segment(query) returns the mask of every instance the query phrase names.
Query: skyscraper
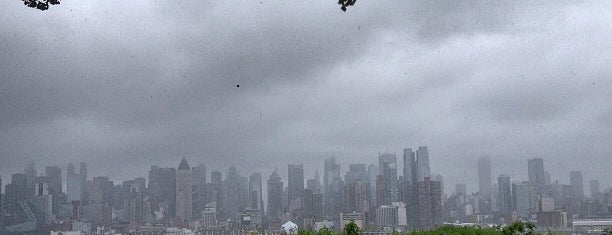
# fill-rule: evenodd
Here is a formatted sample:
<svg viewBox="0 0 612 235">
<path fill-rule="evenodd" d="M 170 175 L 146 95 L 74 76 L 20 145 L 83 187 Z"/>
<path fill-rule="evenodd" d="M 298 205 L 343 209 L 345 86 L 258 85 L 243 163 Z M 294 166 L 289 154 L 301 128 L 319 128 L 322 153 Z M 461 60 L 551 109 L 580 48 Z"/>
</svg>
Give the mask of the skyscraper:
<svg viewBox="0 0 612 235">
<path fill-rule="evenodd" d="M 325 170 L 324 173 L 324 205 L 325 203 L 324 210 L 325 217 L 329 220 L 334 220 L 339 219 L 342 205 L 343 195 L 343 186 L 344 184 L 340 175 L 340 164 L 337 164 L 334 156 L 325 160 L 324 165 Z"/>
<path fill-rule="evenodd" d="M 570 185 L 573 187 L 575 195 L 574 194 L 574 199 L 576 199 L 580 200 L 584 198 L 583 176 L 581 171 L 571 171 L 570 174 Z"/>
<path fill-rule="evenodd" d="M 442 222 L 442 186 L 441 182 L 432 180 L 430 177 L 425 177 L 423 181 L 418 181 L 418 190 L 419 220 L 419 224 L 421 229 L 430 229 L 434 227 Z"/>
<path fill-rule="evenodd" d="M 238 215 L 241 204 L 240 191 L 240 176 L 235 166 L 230 166 L 228 170 L 224 184 L 225 188 L 225 193 L 223 199 L 223 213 L 226 218 L 233 221 L 238 219 Z"/>
<path fill-rule="evenodd" d="M 405 180 L 409 183 L 413 183 L 418 181 L 417 166 L 416 160 L 417 161 L 415 152 L 410 148 L 406 148 L 404 149 L 403 160 L 403 175 Z"/>
<path fill-rule="evenodd" d="M 190 221 L 192 217 L 192 208 L 193 204 L 192 199 L 192 180 L 191 169 L 185 158 L 183 158 L 180 163 L 178 168 L 176 180 L 176 217 L 180 220 Z"/>
<path fill-rule="evenodd" d="M 67 196 L 68 202 L 76 201 L 80 201 L 81 199 L 82 192 L 83 188 L 82 187 L 84 184 L 83 179 L 81 175 L 75 173 L 74 164 L 70 163 L 67 168 Z"/>
<path fill-rule="evenodd" d="M 542 158 L 536 158 L 528 160 L 528 173 L 529 183 L 536 187 L 536 191 L 540 192 L 543 186 L 544 186 L 546 182 L 545 176 L 544 163 Z"/>
<path fill-rule="evenodd" d="M 420 146 L 417 151 L 416 156 L 417 154 L 417 170 L 418 176 L 420 181 L 424 180 L 425 177 L 430 177 L 431 175 L 430 170 L 429 159 L 428 150 L 427 146 Z"/>
<path fill-rule="evenodd" d="M 508 215 L 512 210 L 512 196 L 510 176 L 505 174 L 503 174 L 498 177 L 498 183 L 499 193 L 498 200 L 499 206 L 499 210 L 502 214 L 503 215 Z"/>
<path fill-rule="evenodd" d="M 268 218 L 271 220 L 278 220 L 282 214 L 282 205 L 283 183 L 281 179 L 276 170 L 270 175 L 270 176 L 267 182 L 268 186 L 268 210 L 267 208 L 268 214 Z"/>
<path fill-rule="evenodd" d="M 152 212 L 158 211 L 159 212 L 163 212 L 164 219 L 174 218 L 176 215 L 176 185 L 177 181 L 176 170 L 175 168 L 161 168 L 157 166 L 151 166 L 149 173 L 149 186 L 148 186 L 151 197 L 150 203 Z"/>
<path fill-rule="evenodd" d="M 301 198 L 303 194 L 304 186 L 304 170 L 302 164 L 288 164 L 288 200 L 290 208 L 294 205 L 301 203 Z"/>
<path fill-rule="evenodd" d="M 483 157 L 478 160 L 478 173 L 479 187 L 479 191 L 483 198 L 487 198 L 491 196 L 492 190 L 491 162 L 489 158 L 487 157 Z"/>
<path fill-rule="evenodd" d="M 532 203 L 536 203 L 532 200 L 533 191 L 531 185 L 527 182 L 516 182 L 512 184 L 512 200 L 513 210 L 516 211 L 519 216 L 523 218 L 527 218 L 529 211 L 533 206 Z"/>
<path fill-rule="evenodd" d="M 192 200 L 193 202 L 193 218 L 200 218 L 206 206 L 206 178 L 207 171 L 206 173 L 206 168 L 203 164 L 199 164 L 199 165 L 192 168 L 192 182 L 193 188 L 192 186 L 193 196 Z"/>
<path fill-rule="evenodd" d="M 392 153 L 385 153 L 383 154 L 379 154 L 379 174 L 383 176 L 386 183 L 384 184 L 387 188 L 386 189 L 387 193 L 386 198 L 388 198 L 389 202 L 395 202 L 399 201 L 399 192 L 397 174 L 397 165 L 396 154 Z"/>
<path fill-rule="evenodd" d="M 249 202 L 249 207 L 250 209 L 259 210 L 262 216 L 264 211 L 263 206 L 263 202 L 262 181 L 262 175 L 259 173 L 253 173 L 249 178 L 249 196 L 248 194 Z"/>
<path fill-rule="evenodd" d="M 30 164 L 26 164 L 25 171 L 24 170 L 26 177 L 27 182 L 28 194 L 31 196 L 33 196 L 35 191 L 35 186 L 37 179 L 37 171 L 36 171 L 34 163 L 28 163 Z"/>
<path fill-rule="evenodd" d="M 49 183 L 48 188 L 49 186 L 49 194 L 52 195 L 56 195 L 61 193 L 62 191 L 62 183 L 61 170 L 59 167 L 55 166 L 48 166 L 45 168 L 46 176 L 48 177 Z"/>
</svg>

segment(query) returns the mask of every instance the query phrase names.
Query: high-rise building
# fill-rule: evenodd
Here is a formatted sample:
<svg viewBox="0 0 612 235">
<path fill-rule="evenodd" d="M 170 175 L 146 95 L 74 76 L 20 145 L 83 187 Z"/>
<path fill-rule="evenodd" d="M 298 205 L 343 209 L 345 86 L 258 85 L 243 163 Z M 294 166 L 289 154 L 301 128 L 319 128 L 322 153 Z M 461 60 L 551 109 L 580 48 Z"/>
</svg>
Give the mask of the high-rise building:
<svg viewBox="0 0 612 235">
<path fill-rule="evenodd" d="M 67 196 L 68 202 L 76 201 L 80 201 L 81 199 L 82 192 L 83 188 L 82 187 L 84 184 L 83 179 L 80 174 L 76 174 L 75 171 L 74 166 L 71 162 L 67 168 Z"/>
<path fill-rule="evenodd" d="M 277 220 L 281 218 L 282 212 L 282 205 L 283 183 L 281 179 L 276 170 L 270 175 L 270 176 L 267 182 L 268 190 L 268 202 L 267 207 L 268 218 L 271 220 Z"/>
<path fill-rule="evenodd" d="M 207 174 L 205 165 L 200 164 L 192 168 L 192 187 L 193 195 L 192 199 L 193 205 L 193 218 L 200 218 L 206 206 L 206 178 L 207 180 L 206 174 Z"/>
<path fill-rule="evenodd" d="M 303 164 L 289 164 L 288 167 L 288 202 L 290 207 L 299 208 L 299 206 L 295 206 L 301 204 L 301 199 L 304 189 L 304 171 Z"/>
<path fill-rule="evenodd" d="M 156 212 L 162 212 L 165 219 L 174 218 L 176 215 L 176 182 L 177 176 L 175 168 L 161 168 L 157 166 L 151 166 L 149 173 L 149 183 L 148 187 L 150 196 L 151 213 Z"/>
<path fill-rule="evenodd" d="M 113 182 L 106 177 L 94 177 L 93 179 L 92 186 L 90 194 L 90 202 L 93 204 L 103 204 L 112 205 L 112 201 L 113 187 L 114 187 Z M 144 191 L 144 189 L 141 190 Z"/>
<path fill-rule="evenodd" d="M 459 184 L 456 184 L 455 188 L 455 192 L 457 195 L 461 195 L 466 196 L 467 194 L 467 188 L 466 184 L 462 183 L 457 183 Z"/>
<path fill-rule="evenodd" d="M 367 197 L 367 187 L 369 183 L 369 179 L 365 164 L 349 164 L 349 170 L 345 176 L 345 197 L 344 201 L 345 209 L 344 211 L 355 211 L 364 212 L 362 207 L 364 202 L 367 203 L 368 198 Z"/>
<path fill-rule="evenodd" d="M 249 184 L 248 189 L 249 189 L 248 193 L 250 194 L 248 195 L 249 201 L 249 208 L 255 210 L 259 210 L 261 215 L 265 214 L 264 213 L 263 204 L 263 194 L 262 189 L 263 191 L 262 179 L 262 175 L 259 173 L 253 173 L 249 178 Z"/>
<path fill-rule="evenodd" d="M 590 189 L 591 197 L 597 197 L 600 193 L 599 181 L 597 180 L 591 180 L 590 183 Z"/>
<path fill-rule="evenodd" d="M 5 191 L 3 200 L 7 214 L 20 214 L 21 210 L 20 204 L 26 201 L 28 197 L 27 178 L 25 174 L 21 173 L 17 173 L 12 175 L 10 184 L 5 185 Z M 21 222 L 26 222 L 24 221 L 18 221 Z"/>
<path fill-rule="evenodd" d="M 390 202 L 395 202 L 399 201 L 399 194 L 397 169 L 397 165 L 396 154 L 392 153 L 384 153 L 379 155 L 379 174 L 383 176 L 386 183 L 386 189 L 387 193 L 386 198 Z"/>
<path fill-rule="evenodd" d="M 480 194 L 485 198 L 490 196 L 492 192 L 492 187 L 491 164 L 490 160 L 487 156 L 478 160 L 478 170 L 479 190 Z"/>
<path fill-rule="evenodd" d="M 210 173 L 211 179 L 207 186 L 206 192 L 207 194 L 206 199 L 208 204 L 212 203 L 215 210 L 215 218 L 220 217 L 222 213 L 223 209 L 223 205 L 224 195 L 222 174 L 219 170 L 214 170 Z"/>
<path fill-rule="evenodd" d="M 519 216 L 523 218 L 527 218 L 529 214 L 530 209 L 534 206 L 533 203 L 532 196 L 533 194 L 531 185 L 527 182 L 516 182 L 512 184 L 512 195 L 513 209 Z"/>
<path fill-rule="evenodd" d="M 240 176 L 235 166 L 230 166 L 226 175 L 226 178 L 224 183 L 225 189 L 224 201 L 223 206 L 223 213 L 226 218 L 235 221 L 239 218 L 239 214 L 241 205 L 240 190 Z"/>
<path fill-rule="evenodd" d="M 81 162 L 80 164 L 79 173 L 83 179 L 83 184 L 85 184 L 87 182 L 88 178 L 88 173 L 87 166 L 85 162 Z"/>
<path fill-rule="evenodd" d="M 339 219 L 342 206 L 343 194 L 343 187 L 344 183 L 340 175 L 340 164 L 336 164 L 336 158 L 332 157 L 325 160 L 324 165 L 324 198 L 324 212 L 326 219 L 331 220 L 335 220 Z"/>
<path fill-rule="evenodd" d="M 432 177 L 425 177 L 423 181 L 419 181 L 417 189 L 418 191 L 419 219 L 419 227 L 422 229 L 429 229 L 433 228 L 438 225 L 442 222 L 442 183 L 439 181 L 435 181 L 430 178 Z"/>
<path fill-rule="evenodd" d="M 512 196 L 510 176 L 505 174 L 503 174 L 498 177 L 498 183 L 499 193 L 498 198 L 499 210 L 502 215 L 507 215 L 512 212 Z"/>
<path fill-rule="evenodd" d="M 582 172 L 580 171 L 571 171 L 570 174 L 570 184 L 573 188 L 575 193 L 574 198 L 580 200 L 585 197 L 584 196 L 583 176 Z"/>
<path fill-rule="evenodd" d="M 49 194 L 52 195 L 58 195 L 58 194 L 62 193 L 62 185 L 61 168 L 60 168 L 56 166 L 47 166 L 45 169 L 46 175 L 48 178 L 49 182 Z"/>
<path fill-rule="evenodd" d="M 178 168 L 176 180 L 176 217 L 180 220 L 190 221 L 193 213 L 192 208 L 193 204 L 192 199 L 192 180 L 191 169 L 185 158 L 183 158 L 180 163 Z"/>
<path fill-rule="evenodd" d="M 35 167 L 34 163 L 29 163 L 28 165 L 27 163 L 24 171 L 26 176 L 27 183 L 28 193 L 30 196 L 33 196 L 35 192 L 35 186 L 37 179 L 38 176 Z"/>
<path fill-rule="evenodd" d="M 545 176 L 544 163 L 542 158 L 536 158 L 528 160 L 528 173 L 529 183 L 533 185 L 535 187 L 536 191 L 541 192 L 542 189 L 546 182 Z"/>
<path fill-rule="evenodd" d="M 419 181 L 423 181 L 425 177 L 430 177 L 431 175 L 430 171 L 429 158 L 428 150 L 427 146 L 420 146 L 417 151 L 416 156 L 417 154 L 417 173 L 419 178 L 418 179 Z"/>
</svg>

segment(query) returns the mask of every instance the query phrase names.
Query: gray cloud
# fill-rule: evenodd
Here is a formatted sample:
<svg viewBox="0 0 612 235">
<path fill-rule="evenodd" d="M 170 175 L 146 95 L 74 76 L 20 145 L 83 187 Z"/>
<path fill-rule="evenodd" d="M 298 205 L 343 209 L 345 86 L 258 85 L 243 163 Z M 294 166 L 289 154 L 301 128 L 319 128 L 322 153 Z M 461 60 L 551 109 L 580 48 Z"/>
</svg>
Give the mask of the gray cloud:
<svg viewBox="0 0 612 235">
<path fill-rule="evenodd" d="M 0 147 L 3 151 L 0 172 L 4 178 L 21 169 L 27 161 L 64 166 L 71 161 L 87 161 L 93 166 L 92 173 L 108 175 L 117 180 L 145 175 L 150 164 L 175 166 L 183 155 L 193 163 L 203 162 L 211 168 L 225 168 L 233 164 L 245 171 L 263 171 L 266 176 L 275 166 L 284 171 L 287 162 L 306 162 L 307 172 L 321 166 L 324 158 L 334 155 L 342 162 L 376 163 L 376 154 L 385 151 L 400 152 L 402 148 L 430 145 L 433 171 L 443 173 L 449 184 L 475 181 L 475 159 L 486 154 L 494 159 L 495 173 L 511 173 L 513 179 L 525 179 L 527 158 L 544 156 L 548 169 L 584 169 L 586 179 L 597 178 L 603 180 L 610 164 L 610 110 L 607 103 L 612 97 L 610 38 L 610 4 L 603 2 L 541 4 L 528 2 L 450 1 L 361 1 L 344 14 L 334 2 L 264 1 L 237 4 L 225 1 L 102 1 L 81 3 L 69 2 L 42 13 L 12 3 L 0 11 L 1 29 L 0 62 Z M 555 172 L 553 178 L 567 181 L 567 172 Z"/>
</svg>

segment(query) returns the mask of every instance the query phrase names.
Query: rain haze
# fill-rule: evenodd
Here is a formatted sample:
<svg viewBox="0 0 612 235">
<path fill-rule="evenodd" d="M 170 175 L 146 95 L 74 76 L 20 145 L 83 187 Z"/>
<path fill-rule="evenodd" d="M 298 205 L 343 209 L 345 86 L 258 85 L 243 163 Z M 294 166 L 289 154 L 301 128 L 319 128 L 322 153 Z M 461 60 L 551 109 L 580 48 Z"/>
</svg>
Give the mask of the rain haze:
<svg viewBox="0 0 612 235">
<path fill-rule="evenodd" d="M 569 184 L 569 171 L 582 170 L 585 181 L 599 179 L 603 188 L 611 187 L 612 149 L 612 1 L 438 1 L 360 0 L 343 13 L 335 1 L 239 1 L 92 1 L 66 0 L 44 12 L 25 7 L 18 1 L 4 2 L 0 14 L 0 174 L 7 184 L 13 173 L 22 172 L 27 163 L 34 162 L 40 173 L 50 164 L 64 168 L 70 163 L 87 162 L 90 176 L 106 176 L 116 182 L 146 176 L 151 164 L 176 168 L 183 157 L 193 166 L 199 163 L 224 172 L 233 164 L 244 175 L 260 171 L 266 180 L 275 167 L 285 179 L 287 163 L 303 163 L 307 178 L 323 168 L 324 159 L 335 156 L 345 172 L 349 163 L 378 163 L 378 153 L 397 153 L 400 164 L 403 148 L 428 146 L 432 174 L 442 174 L 448 192 L 457 183 L 466 183 L 470 192 L 478 191 L 477 159 L 487 156 L 491 159 L 493 178 L 505 172 L 515 180 L 527 180 L 527 159 L 542 158 L 553 180 Z"/>
</svg>

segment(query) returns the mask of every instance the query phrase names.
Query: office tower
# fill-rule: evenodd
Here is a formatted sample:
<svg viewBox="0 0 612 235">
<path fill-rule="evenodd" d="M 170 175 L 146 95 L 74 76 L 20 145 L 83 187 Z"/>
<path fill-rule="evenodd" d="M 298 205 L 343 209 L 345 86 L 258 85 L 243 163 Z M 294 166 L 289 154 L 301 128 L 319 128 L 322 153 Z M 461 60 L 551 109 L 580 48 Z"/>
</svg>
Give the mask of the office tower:
<svg viewBox="0 0 612 235">
<path fill-rule="evenodd" d="M 546 179 L 545 178 L 544 163 L 542 158 L 536 158 L 528 160 L 528 173 L 529 183 L 533 185 L 536 189 L 539 193 L 545 184 Z"/>
<path fill-rule="evenodd" d="M 57 195 L 61 193 L 62 193 L 62 183 L 61 170 L 59 167 L 55 166 L 47 166 L 45 169 L 46 175 L 48 178 L 49 182 L 49 194 L 52 195 Z"/>
<path fill-rule="evenodd" d="M 91 192 L 90 193 L 90 202 L 93 204 L 103 204 L 112 205 L 112 195 L 114 185 L 112 181 L 111 181 L 106 177 L 94 177 L 93 179 Z"/>
<path fill-rule="evenodd" d="M 150 202 L 152 212 L 162 212 L 165 220 L 176 217 L 176 169 L 172 168 L 161 168 L 157 166 L 151 166 L 149 173 L 149 184 L 148 188 L 151 197 Z"/>
<path fill-rule="evenodd" d="M 430 229 L 441 223 L 442 219 L 442 183 L 439 181 L 432 180 L 431 177 L 425 177 L 423 181 L 419 181 L 417 188 L 418 192 L 419 218 L 419 227 L 422 229 Z"/>
<path fill-rule="evenodd" d="M 499 210 L 502 215 L 508 215 L 512 210 L 512 200 L 511 189 L 510 176 L 505 174 L 503 174 L 498 177 L 498 182 L 499 194 L 498 198 Z"/>
<path fill-rule="evenodd" d="M 467 188 L 466 184 L 460 183 L 458 184 L 456 184 L 455 188 L 455 192 L 457 195 L 461 195 L 466 196 L 467 194 Z"/>
<path fill-rule="evenodd" d="M 322 192 L 320 180 L 318 170 L 317 171 L 316 169 L 314 178 L 310 179 L 308 179 L 306 184 L 306 188 L 309 189 L 313 190 L 313 192 Z"/>
<path fill-rule="evenodd" d="M 417 154 L 417 168 L 418 180 L 420 181 L 424 180 L 425 177 L 430 177 L 430 170 L 429 159 L 428 150 L 427 146 L 420 146 L 417 151 L 416 156 Z"/>
<path fill-rule="evenodd" d="M 324 212 L 326 219 L 331 220 L 335 220 L 339 219 L 340 214 L 342 206 L 343 196 L 343 186 L 344 184 L 342 179 L 340 176 L 340 165 L 336 163 L 335 157 L 332 157 L 325 160 L 324 165 L 325 170 L 324 173 L 324 202 L 325 206 L 324 208 Z"/>
<path fill-rule="evenodd" d="M 249 193 L 248 197 L 249 199 L 249 208 L 251 209 L 260 211 L 260 212 L 262 216 L 264 212 L 263 205 L 263 192 L 262 187 L 263 189 L 262 180 L 262 175 L 259 173 L 253 173 L 249 178 L 249 187 L 248 185 Z"/>
<path fill-rule="evenodd" d="M 584 198 L 583 176 L 581 171 L 571 171 L 570 174 L 570 185 L 573 187 L 575 195 L 574 194 L 574 199 L 581 200 Z"/>
<path fill-rule="evenodd" d="M 485 198 L 489 197 L 491 195 L 492 191 L 491 187 L 492 187 L 491 165 L 490 159 L 487 157 L 483 157 L 485 158 L 480 158 L 478 161 L 478 170 L 479 190 L 480 194 Z"/>
<path fill-rule="evenodd" d="M 415 152 L 410 148 L 406 148 L 404 149 L 403 158 L 403 174 L 404 178 L 407 182 L 411 184 L 418 181 L 417 162 L 417 157 Z"/>
<path fill-rule="evenodd" d="M 268 190 L 268 205 L 267 203 L 268 218 L 271 220 L 277 220 L 281 218 L 282 212 L 282 205 L 283 183 L 281 179 L 276 170 L 270 175 L 270 176 L 267 182 Z"/>
<path fill-rule="evenodd" d="M 191 169 L 185 158 L 183 158 L 180 163 L 177 171 L 176 184 L 176 217 L 180 220 L 190 221 L 193 213 L 192 208 L 193 204 L 192 199 L 192 180 Z"/>
<path fill-rule="evenodd" d="M 288 200 L 290 207 L 299 208 L 300 201 L 303 193 L 304 187 L 304 170 L 302 164 L 289 164 L 288 167 Z"/>
<path fill-rule="evenodd" d="M 311 230 L 313 228 L 314 222 L 321 221 L 323 220 L 323 210 L 322 203 L 323 203 L 321 194 L 310 189 L 305 189 L 302 199 L 302 204 L 303 208 L 302 211 L 303 225 Z"/>
<path fill-rule="evenodd" d="M 386 189 L 387 193 L 386 197 L 389 202 L 395 202 L 399 201 L 399 191 L 397 177 L 397 167 L 396 154 L 390 153 L 386 153 L 382 154 L 379 154 L 379 174 L 383 175 L 386 182 L 385 184 L 387 188 Z"/>
<path fill-rule="evenodd" d="M 38 175 L 37 174 L 34 163 L 29 163 L 28 165 L 27 163 L 24 171 L 26 176 L 27 183 L 28 193 L 29 196 L 33 196 L 35 192 L 35 184 L 37 180 Z"/>
<path fill-rule="evenodd" d="M 80 201 L 81 200 L 82 190 L 83 190 L 82 186 L 84 185 L 83 178 L 80 174 L 76 174 L 75 171 L 74 166 L 71 162 L 67 168 L 67 194 L 68 202 L 76 201 Z"/>
<path fill-rule="evenodd" d="M 250 205 L 250 201 L 249 194 L 250 196 L 249 189 L 249 177 L 245 176 L 240 176 L 239 179 L 239 186 L 238 190 L 239 202 L 239 206 L 238 211 L 241 212 L 246 209 L 248 209 Z"/>
<path fill-rule="evenodd" d="M 193 218 L 200 218 L 206 206 L 206 182 L 207 176 L 206 178 L 207 171 L 206 173 L 206 168 L 202 163 L 192 168 L 192 188 L 193 196 L 192 200 L 193 204 Z"/>
<path fill-rule="evenodd" d="M 223 203 L 224 215 L 227 219 L 231 219 L 233 221 L 237 220 L 241 201 L 240 198 L 240 177 L 235 167 L 231 166 L 228 170 L 224 184 L 225 188 L 225 191 Z"/>
<path fill-rule="evenodd" d="M 544 173 L 544 181 L 545 185 L 551 185 L 552 182 L 550 173 L 546 171 Z"/>
<path fill-rule="evenodd" d="M 377 202 L 376 195 L 377 191 L 376 184 L 376 178 L 378 174 L 378 167 L 374 164 L 370 164 L 368 167 L 369 187 L 368 191 L 369 191 L 370 213 L 370 221 L 373 223 L 375 220 L 375 211 L 377 208 Z"/>
<path fill-rule="evenodd" d="M 11 182 L 5 186 L 5 191 L 3 200 L 5 204 L 6 214 L 21 214 L 21 208 L 20 204 L 26 202 L 28 196 L 27 179 L 26 175 L 22 173 L 13 174 L 11 178 Z"/>
<path fill-rule="evenodd" d="M 599 181 L 597 180 L 591 180 L 590 183 L 590 189 L 591 197 L 597 197 L 600 193 Z"/>
<path fill-rule="evenodd" d="M 364 211 L 358 210 L 364 202 L 363 200 L 367 201 L 367 187 L 369 178 L 367 173 L 365 164 L 349 164 L 349 170 L 345 176 L 345 200 L 344 198 L 345 210 L 343 211 L 358 211 L 362 212 Z M 366 198 L 362 198 L 363 195 L 357 195 L 365 193 Z M 357 190 L 357 184 L 359 184 L 359 190 Z"/>
<path fill-rule="evenodd" d="M 529 182 L 516 182 L 512 184 L 512 207 L 515 212 L 522 218 L 527 218 L 529 214 L 530 209 L 535 208 L 533 199 L 532 199 L 534 192 L 532 192 L 532 188 Z"/>
<path fill-rule="evenodd" d="M 376 201 L 376 206 L 379 207 L 383 205 L 388 205 L 392 202 L 389 198 L 387 181 L 386 177 L 382 175 L 378 175 L 376 181 L 376 197 L 377 203 Z"/>
</svg>

